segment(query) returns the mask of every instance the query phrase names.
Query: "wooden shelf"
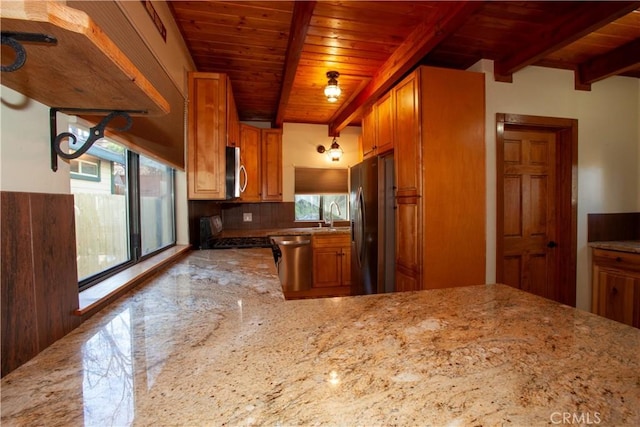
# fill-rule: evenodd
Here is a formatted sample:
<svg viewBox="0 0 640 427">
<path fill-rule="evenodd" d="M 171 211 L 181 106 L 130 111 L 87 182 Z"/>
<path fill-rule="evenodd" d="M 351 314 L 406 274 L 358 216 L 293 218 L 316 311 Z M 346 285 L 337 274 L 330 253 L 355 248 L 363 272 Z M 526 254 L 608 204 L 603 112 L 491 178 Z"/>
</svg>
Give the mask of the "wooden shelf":
<svg viewBox="0 0 640 427">
<path fill-rule="evenodd" d="M 127 110 L 142 110 L 154 116 L 167 114 L 171 108 L 166 100 L 86 13 L 54 1 L 23 2 L 19 1 L 2 1 L 0 5 L 1 28 L 3 32 L 43 33 L 57 38 L 57 44 L 23 43 L 28 56 L 25 65 L 16 71 L 2 73 L 2 84 L 51 107 L 70 107 L 88 109 Z M 2 65 L 12 64 L 15 55 L 11 49 L 2 45 Z"/>
</svg>

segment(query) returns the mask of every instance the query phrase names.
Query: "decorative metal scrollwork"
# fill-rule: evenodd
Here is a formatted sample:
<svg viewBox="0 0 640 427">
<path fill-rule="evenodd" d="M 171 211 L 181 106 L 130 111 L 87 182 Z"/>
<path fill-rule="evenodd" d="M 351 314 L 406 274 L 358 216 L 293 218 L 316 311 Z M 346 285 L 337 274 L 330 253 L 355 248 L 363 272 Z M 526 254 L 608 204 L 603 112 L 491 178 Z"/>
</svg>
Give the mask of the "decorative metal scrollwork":
<svg viewBox="0 0 640 427">
<path fill-rule="evenodd" d="M 147 110 L 111 110 L 97 109 L 75 108 L 50 108 L 50 121 L 51 169 L 55 172 L 58 168 L 57 158 L 60 157 L 67 160 L 75 159 L 86 153 L 96 141 L 104 137 L 104 133 L 110 122 L 118 117 L 124 118 L 126 122 L 122 127 L 109 126 L 112 130 L 121 132 L 129 130 L 132 125 L 132 119 L 130 114 L 135 114 L 140 115 L 147 114 Z M 92 115 L 108 113 L 96 126 L 90 128 L 87 140 L 79 144 L 75 135 L 69 132 L 63 132 L 57 135 L 57 112 L 63 112 L 69 114 L 87 114 Z M 61 145 L 64 140 L 69 140 L 69 145 L 74 147 L 75 151 L 71 152 L 66 152 L 62 150 Z"/>
<path fill-rule="evenodd" d="M 13 63 L 9 65 L 0 65 L 0 71 L 5 72 L 12 72 L 18 70 L 25 64 L 27 55 L 26 51 L 20 42 L 21 41 L 25 42 L 40 43 L 56 44 L 58 40 L 54 37 L 46 34 L 11 32 L 1 32 L 0 39 L 1 44 L 10 47 L 15 53 L 15 58 Z"/>
<path fill-rule="evenodd" d="M 78 158 L 87 152 L 96 141 L 104 137 L 104 131 L 108 124 L 118 116 L 122 117 L 126 119 L 126 124 L 122 127 L 113 127 L 114 130 L 119 131 L 125 131 L 129 130 L 132 124 L 131 116 L 126 112 L 122 111 L 113 111 L 99 122 L 95 127 L 91 127 L 89 131 L 89 136 L 79 149 L 73 152 L 67 153 L 62 150 L 61 145 L 65 139 L 73 140 L 70 144 L 76 145 L 77 139 L 73 133 L 67 132 L 60 133 L 54 140 L 54 149 L 58 156 L 68 160 Z"/>
</svg>

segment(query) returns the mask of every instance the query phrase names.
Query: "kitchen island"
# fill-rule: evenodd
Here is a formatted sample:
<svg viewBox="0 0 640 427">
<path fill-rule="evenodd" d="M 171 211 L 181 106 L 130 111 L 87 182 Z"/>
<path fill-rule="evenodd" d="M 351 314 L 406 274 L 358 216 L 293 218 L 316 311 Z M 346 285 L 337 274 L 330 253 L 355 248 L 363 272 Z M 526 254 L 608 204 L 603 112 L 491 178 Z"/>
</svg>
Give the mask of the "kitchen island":
<svg viewBox="0 0 640 427">
<path fill-rule="evenodd" d="M 175 425 L 186 426 L 211 425 L 534 425 L 574 423 L 622 426 L 640 425 L 640 330 L 501 285 L 490 285 L 381 295 L 284 301 L 269 249 L 195 251 L 105 309 L 2 380 L 2 425 Z"/>
</svg>

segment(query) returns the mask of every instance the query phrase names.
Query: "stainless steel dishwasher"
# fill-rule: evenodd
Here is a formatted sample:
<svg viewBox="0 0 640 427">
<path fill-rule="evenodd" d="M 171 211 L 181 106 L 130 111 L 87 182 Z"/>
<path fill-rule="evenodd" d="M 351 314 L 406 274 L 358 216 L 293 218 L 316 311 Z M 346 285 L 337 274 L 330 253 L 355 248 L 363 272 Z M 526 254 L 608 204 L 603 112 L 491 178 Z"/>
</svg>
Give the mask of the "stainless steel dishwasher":
<svg viewBox="0 0 640 427">
<path fill-rule="evenodd" d="M 301 291 L 311 289 L 312 279 L 312 260 L 311 235 L 293 235 L 291 236 L 271 236 L 272 240 L 278 246 L 280 253 L 276 260 L 276 265 L 281 283 L 284 291 Z"/>
</svg>

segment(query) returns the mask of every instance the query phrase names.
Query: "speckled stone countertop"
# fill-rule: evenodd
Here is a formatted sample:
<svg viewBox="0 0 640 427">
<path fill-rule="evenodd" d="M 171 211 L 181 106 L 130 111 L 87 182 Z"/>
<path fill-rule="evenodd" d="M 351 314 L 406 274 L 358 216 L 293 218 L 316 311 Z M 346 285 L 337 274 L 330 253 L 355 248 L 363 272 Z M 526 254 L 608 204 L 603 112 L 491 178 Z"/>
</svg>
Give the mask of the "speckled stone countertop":
<svg viewBox="0 0 640 427">
<path fill-rule="evenodd" d="M 610 241 L 592 242 L 588 245 L 593 248 L 617 251 L 635 253 L 640 253 L 640 240 L 629 240 L 625 241 Z"/>
<path fill-rule="evenodd" d="M 239 229 L 223 230 L 220 235 L 220 237 L 250 237 L 273 236 L 302 235 L 309 234 L 309 235 L 324 234 L 351 234 L 350 227 L 344 227 L 340 226 L 332 229 L 325 227 L 309 227 L 287 228 L 263 229 Z"/>
<path fill-rule="evenodd" d="M 640 330 L 500 285 L 492 285 L 383 295 L 284 301 L 269 249 L 195 251 L 111 305 L 2 380 L 2 425 L 93 426 L 204 426 L 233 425 L 444 426 L 584 424 L 640 426 Z"/>
</svg>

